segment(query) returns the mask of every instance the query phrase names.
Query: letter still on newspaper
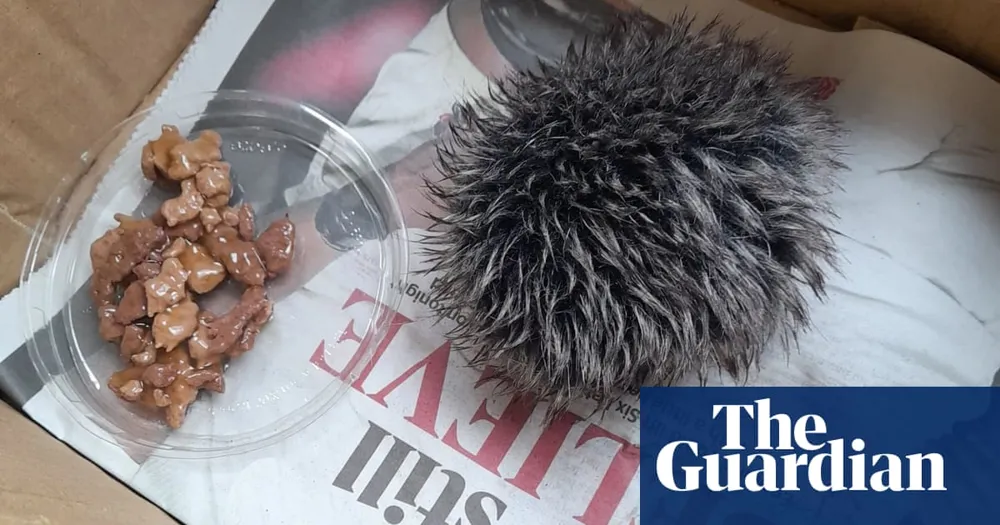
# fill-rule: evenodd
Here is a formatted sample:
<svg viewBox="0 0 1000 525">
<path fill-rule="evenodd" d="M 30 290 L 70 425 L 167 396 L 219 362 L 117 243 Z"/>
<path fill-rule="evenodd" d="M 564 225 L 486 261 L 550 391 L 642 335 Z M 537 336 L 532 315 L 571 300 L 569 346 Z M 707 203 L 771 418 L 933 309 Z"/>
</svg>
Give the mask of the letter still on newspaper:
<svg viewBox="0 0 1000 525">
<path fill-rule="evenodd" d="M 640 511 L 643 525 L 975 525 L 1000 523 L 1000 388 L 790 388 L 644 388 L 641 393 Z"/>
</svg>

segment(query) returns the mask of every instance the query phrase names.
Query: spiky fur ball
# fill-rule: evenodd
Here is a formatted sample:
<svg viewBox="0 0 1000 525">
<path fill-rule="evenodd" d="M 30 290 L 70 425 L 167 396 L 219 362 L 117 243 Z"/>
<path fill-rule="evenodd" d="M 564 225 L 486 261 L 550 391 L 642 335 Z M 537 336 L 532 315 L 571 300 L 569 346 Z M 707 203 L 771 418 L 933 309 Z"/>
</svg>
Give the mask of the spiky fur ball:
<svg viewBox="0 0 1000 525">
<path fill-rule="evenodd" d="M 453 138 L 438 149 L 443 181 L 428 184 L 428 192 L 442 211 L 433 218 L 440 233 L 425 240 L 442 299 L 465 314 L 467 322 L 450 334 L 456 347 L 469 351 L 474 365 L 491 365 L 497 381 L 515 392 L 537 394 L 557 411 L 584 397 L 607 402 L 623 392 L 651 384 L 671 384 L 684 377 L 705 378 L 716 370 L 744 378 L 771 340 L 787 350 L 809 321 L 805 291 L 823 296 L 826 271 L 836 263 L 827 196 L 834 187 L 840 129 L 832 115 L 819 105 L 809 87 L 785 74 L 788 57 L 715 22 L 697 30 L 686 16 L 663 25 L 631 14 L 601 33 L 570 49 L 561 64 L 519 73 L 495 84 L 489 96 L 464 103 L 452 127 Z"/>
</svg>

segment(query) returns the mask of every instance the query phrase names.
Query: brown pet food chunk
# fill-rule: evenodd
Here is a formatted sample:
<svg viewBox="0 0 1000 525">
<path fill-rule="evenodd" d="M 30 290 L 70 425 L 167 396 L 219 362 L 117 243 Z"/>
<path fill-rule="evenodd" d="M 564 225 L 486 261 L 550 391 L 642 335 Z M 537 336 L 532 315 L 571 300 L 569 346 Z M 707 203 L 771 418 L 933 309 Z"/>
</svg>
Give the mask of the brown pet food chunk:
<svg viewBox="0 0 1000 525">
<path fill-rule="evenodd" d="M 113 301 L 115 284 L 125 279 L 136 265 L 147 259 L 151 252 L 162 249 L 166 241 L 166 235 L 163 229 L 148 220 L 139 220 L 119 214 L 114 217 L 119 222 L 119 226 L 110 230 L 91 245 L 90 252 L 91 263 L 94 271 L 91 281 L 91 294 L 95 304 L 99 306 Z"/>
<path fill-rule="evenodd" d="M 163 258 L 178 258 L 186 250 L 190 243 L 185 238 L 177 238 L 162 252 Z"/>
<path fill-rule="evenodd" d="M 141 160 L 141 167 L 143 175 L 148 179 L 154 181 L 160 178 L 165 177 L 171 162 L 170 151 L 176 146 L 185 142 L 186 140 L 175 126 L 165 125 L 161 127 L 161 134 L 159 138 L 146 144 L 143 149 Z"/>
<path fill-rule="evenodd" d="M 93 303 L 98 306 L 112 304 L 117 290 L 116 282 L 109 279 L 99 274 L 95 273 L 91 279 L 91 285 L 90 292 Z"/>
<path fill-rule="evenodd" d="M 188 287 L 197 294 L 205 294 L 217 287 L 226 278 L 226 270 L 224 265 L 212 257 L 204 247 L 199 244 L 188 244 L 186 250 L 180 254 L 180 260 L 185 268 L 189 271 L 187 282 Z"/>
<path fill-rule="evenodd" d="M 166 230 L 167 235 L 172 239 L 179 238 L 183 238 L 191 242 L 198 241 L 203 235 L 205 231 L 204 225 L 202 223 L 199 219 L 188 221 L 173 227 L 168 227 Z"/>
<path fill-rule="evenodd" d="M 156 361 L 158 355 L 155 344 L 150 344 L 144 348 L 141 352 L 134 354 L 130 357 L 130 361 L 137 366 L 147 366 Z"/>
<path fill-rule="evenodd" d="M 178 376 L 178 371 L 174 369 L 171 365 L 158 363 L 149 365 L 143 373 L 142 380 L 144 384 L 151 385 L 156 388 L 164 388 L 170 385 Z"/>
<path fill-rule="evenodd" d="M 151 409 L 157 410 L 155 403 L 153 389 L 143 384 L 141 378 L 146 368 L 145 366 L 134 366 L 126 369 L 113 373 L 108 382 L 109 389 L 119 397 L 125 401 L 134 402 Z"/>
<path fill-rule="evenodd" d="M 248 242 L 254 242 L 255 222 L 255 218 L 253 210 L 249 205 L 244 203 L 237 209 L 238 225 L 238 233 L 241 239 Z"/>
<path fill-rule="evenodd" d="M 109 389 L 121 397 L 126 386 L 133 382 L 140 382 L 145 367 L 130 367 L 120 371 L 114 372 L 108 382 Z M 134 385 L 129 385 L 133 388 L 127 390 L 135 390 Z"/>
<path fill-rule="evenodd" d="M 198 325 L 198 305 L 188 298 L 178 303 L 157 314 L 153 321 L 152 332 L 156 348 L 162 348 L 168 353 L 172 351 L 181 343 L 190 337 L 195 331 Z"/>
<path fill-rule="evenodd" d="M 253 244 L 241 239 L 237 231 L 230 226 L 219 225 L 213 232 L 206 235 L 203 242 L 205 246 L 214 258 L 222 262 L 228 272 L 236 280 L 248 286 L 262 286 L 266 277 L 266 270 Z"/>
<path fill-rule="evenodd" d="M 199 215 L 200 222 L 203 224 L 205 231 L 212 232 L 218 224 L 222 223 L 222 218 L 218 211 L 214 208 L 206 206 L 201 211 Z"/>
<path fill-rule="evenodd" d="M 160 208 L 160 212 L 166 221 L 167 227 L 174 227 L 182 223 L 197 219 L 201 210 L 205 203 L 205 198 L 198 192 L 193 180 L 184 180 L 181 184 L 181 195 L 165 201 Z"/>
<path fill-rule="evenodd" d="M 206 165 L 199 170 L 195 177 L 198 191 L 205 197 L 207 205 L 213 208 L 223 207 L 227 205 L 231 197 L 232 188 L 230 174 L 231 167 L 229 163 L 225 162 L 213 162 Z"/>
<path fill-rule="evenodd" d="M 113 216 L 115 221 L 119 223 L 119 227 L 124 234 L 130 232 L 134 233 L 146 231 L 152 229 L 153 226 L 157 226 L 150 218 L 136 218 L 126 214 L 118 213 Z"/>
<path fill-rule="evenodd" d="M 170 180 L 181 181 L 193 177 L 205 164 L 221 160 L 221 137 L 216 131 L 207 130 L 201 132 L 197 139 L 174 146 L 170 151 L 170 165 L 166 175 Z"/>
<path fill-rule="evenodd" d="M 104 341 L 114 342 L 123 336 L 125 328 L 123 324 L 119 323 L 115 320 L 116 314 L 116 306 L 112 304 L 107 304 L 98 307 L 99 325 L 99 334 Z"/>
<path fill-rule="evenodd" d="M 180 344 L 174 352 L 160 354 L 157 359 L 157 363 L 170 366 L 173 369 L 180 375 L 186 374 L 194 368 L 191 365 L 191 358 L 186 344 Z"/>
<path fill-rule="evenodd" d="M 155 156 L 152 150 L 152 141 L 148 141 L 142 148 L 140 164 L 141 170 L 145 178 L 152 181 L 155 181 L 160 177 L 155 166 Z"/>
<path fill-rule="evenodd" d="M 169 406 L 171 402 L 169 396 L 161 389 L 154 389 L 153 394 L 153 398 L 155 406 L 162 408 Z"/>
<path fill-rule="evenodd" d="M 189 342 L 189 351 L 192 358 L 199 362 L 207 360 L 216 355 L 221 355 L 240 343 L 245 337 L 245 331 L 249 328 L 259 331 L 259 327 L 270 318 L 272 303 L 267 297 L 263 287 L 250 287 L 243 293 L 238 303 L 228 313 L 209 322 L 200 324 L 196 333 Z M 266 319 L 260 312 L 266 312 Z M 249 339 L 251 343 L 255 333 Z"/>
<path fill-rule="evenodd" d="M 153 344 L 152 338 L 149 329 L 140 325 L 136 325 L 132 324 L 125 327 L 120 346 L 120 352 L 123 359 L 130 360 L 132 356 L 138 354 L 147 349 L 147 347 L 152 348 Z"/>
<path fill-rule="evenodd" d="M 147 260 L 140 263 L 133 268 L 133 274 L 141 281 L 145 281 L 153 278 L 160 274 L 162 262 L 151 260 Z"/>
<path fill-rule="evenodd" d="M 272 223 L 254 243 L 268 273 L 268 278 L 273 278 L 285 272 L 290 267 L 294 252 L 295 230 L 294 225 L 287 216 Z"/>
<path fill-rule="evenodd" d="M 197 329 L 188 342 L 189 351 L 197 346 L 201 349 L 200 355 L 205 355 L 204 349 L 209 338 L 207 326 L 217 318 L 214 314 L 206 310 L 202 310 L 199 314 L 199 324 Z M 221 366 L 224 361 L 224 354 L 213 354 L 206 357 L 197 358 L 192 356 L 193 361 L 196 369 L 204 369 L 217 365 Z"/>
<path fill-rule="evenodd" d="M 170 401 L 169 405 L 166 408 L 166 423 L 173 429 L 177 429 L 181 427 L 185 418 L 187 410 L 197 397 L 198 389 L 187 382 L 186 378 L 181 377 L 164 390 Z"/>
<path fill-rule="evenodd" d="M 168 386 L 164 390 L 164 394 L 169 399 L 169 403 L 166 407 L 165 416 L 168 426 L 175 429 L 179 428 L 182 424 L 188 408 L 197 396 L 198 388 L 189 383 L 187 376 L 193 369 L 190 364 L 190 357 L 185 345 L 180 345 L 172 352 L 163 355 L 158 359 L 158 363 L 168 366 L 177 373 L 177 378 Z"/>
<path fill-rule="evenodd" d="M 222 372 L 222 365 L 218 363 L 204 369 L 194 369 L 186 373 L 185 376 L 189 384 L 198 388 L 203 388 L 210 391 L 218 393 L 224 393 L 225 389 L 224 378 Z"/>
<path fill-rule="evenodd" d="M 114 260 L 114 255 L 121 251 L 122 233 L 119 227 L 115 227 L 108 230 L 100 237 L 91 244 L 90 251 L 90 256 L 92 265 L 95 270 L 101 268 L 110 261 Z"/>
<path fill-rule="evenodd" d="M 147 309 L 148 315 L 153 316 L 178 303 L 187 296 L 185 284 L 190 273 L 177 258 L 167 258 L 162 265 L 161 271 L 156 277 L 145 282 Z"/>
<path fill-rule="evenodd" d="M 236 345 L 229 348 L 226 353 L 228 357 L 233 358 L 239 357 L 252 349 L 255 344 L 256 337 L 260 332 L 262 327 L 271 319 L 273 311 L 273 304 L 269 300 L 266 305 L 255 314 L 246 325 Z"/>
<path fill-rule="evenodd" d="M 126 289 L 117 307 L 115 314 L 115 321 L 120 324 L 124 325 L 128 325 L 141 318 L 147 316 L 146 307 L 146 291 L 142 283 L 138 281 L 133 281 Z"/>
<path fill-rule="evenodd" d="M 224 207 L 221 212 L 221 216 L 225 224 L 234 228 L 238 228 L 240 222 L 240 218 L 238 213 L 236 209 L 229 207 Z"/>
<path fill-rule="evenodd" d="M 144 388 L 142 381 L 130 380 L 123 385 L 119 391 L 122 398 L 128 401 L 132 401 L 133 402 L 139 400 Z"/>
</svg>

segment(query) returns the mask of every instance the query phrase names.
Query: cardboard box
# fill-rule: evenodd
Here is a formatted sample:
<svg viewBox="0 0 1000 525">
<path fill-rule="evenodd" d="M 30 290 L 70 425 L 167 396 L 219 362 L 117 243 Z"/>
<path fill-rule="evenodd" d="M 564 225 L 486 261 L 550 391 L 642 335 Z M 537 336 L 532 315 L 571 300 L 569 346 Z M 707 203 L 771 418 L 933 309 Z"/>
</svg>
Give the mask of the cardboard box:
<svg viewBox="0 0 1000 525">
<path fill-rule="evenodd" d="M 139 0 L 112 0 L 100 2 L 80 2 L 72 0 L 6 0 L 0 4 L 0 30 L 6 49 L 0 60 L 0 78 L 4 78 L 0 96 L 0 144 L 0 162 L 6 174 L 0 181 L 0 240 L 5 249 L 0 254 L 0 293 L 7 293 L 15 284 L 30 234 L 52 187 L 77 166 L 77 156 L 96 138 L 136 109 L 190 42 L 206 18 L 215 0 L 173 0 L 169 2 L 143 2 Z"/>
<path fill-rule="evenodd" d="M 110 524 L 143 523 L 149 525 L 160 525 L 176 523 L 173 519 L 114 479 L 5 404 L 0 403 L 0 524 Z"/>
<path fill-rule="evenodd" d="M 31 232 L 53 186 L 77 166 L 78 156 L 93 139 L 136 110 L 155 89 L 197 33 L 213 7 L 215 0 L 171 0 L 167 2 L 128 0 L 81 2 L 75 0 L 0 0 L 0 28 L 5 50 L 0 60 L 0 165 L 5 166 L 0 179 L 0 276 L 0 293 L 5 294 L 16 285 Z M 122 524 L 129 523 L 166 524 L 174 520 L 9 407 L 0 402 L 0 524 Z"/>
<path fill-rule="evenodd" d="M 0 34 L 5 37 L 6 53 L 0 57 L 0 166 L 0 241 L 0 294 L 16 286 L 25 247 L 51 187 L 74 168 L 79 153 L 92 139 L 151 100 L 209 14 L 215 0 L 173 0 L 166 2 L 127 0 L 84 2 L 65 0 L 1 0 L 0 5 Z M 67 524 L 172 523 L 176 522 L 10 408 L 0 402 L 0 525 L 26 523 Z M 1000 11 L 1000 3 L 982 0 L 845 0 L 837 3 L 814 0 L 745 0 L 748 4 L 805 25 L 834 30 L 867 29 L 896 30 L 924 40 L 991 72 L 1000 72 L 1000 39 L 991 21 Z M 642 0 L 641 5 L 667 0 Z"/>
<path fill-rule="evenodd" d="M 782 0 L 785 4 L 815 16 L 831 26 L 846 30 L 851 29 L 859 16 L 864 16 L 912 37 L 921 40 L 984 70 L 995 73 L 1000 71 L 1000 33 L 997 29 L 997 21 L 1000 14 L 1000 2 L 987 0 Z"/>
</svg>

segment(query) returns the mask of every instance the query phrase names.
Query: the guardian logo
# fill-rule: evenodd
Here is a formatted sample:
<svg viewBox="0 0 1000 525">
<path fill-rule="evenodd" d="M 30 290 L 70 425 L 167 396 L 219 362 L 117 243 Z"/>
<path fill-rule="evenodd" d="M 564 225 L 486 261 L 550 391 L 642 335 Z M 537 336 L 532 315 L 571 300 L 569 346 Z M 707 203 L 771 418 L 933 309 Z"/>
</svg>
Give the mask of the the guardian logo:
<svg viewBox="0 0 1000 525">
<path fill-rule="evenodd" d="M 759 399 L 752 405 L 713 405 L 711 418 L 725 425 L 725 444 L 721 450 L 734 453 L 699 455 L 699 443 L 692 441 L 672 441 L 662 448 L 656 456 L 656 475 L 662 485 L 669 490 L 681 492 L 694 491 L 704 488 L 714 492 L 730 491 L 773 492 L 802 490 L 802 484 L 816 491 L 873 491 L 877 492 L 946 491 L 943 455 L 936 453 L 918 453 L 904 456 L 885 453 L 867 454 L 865 441 L 860 438 L 826 439 L 827 429 L 825 420 L 819 415 L 809 414 L 793 420 L 785 413 L 771 414 L 770 399 Z M 756 423 L 756 441 L 750 454 L 741 439 L 741 424 Z"/>
</svg>

